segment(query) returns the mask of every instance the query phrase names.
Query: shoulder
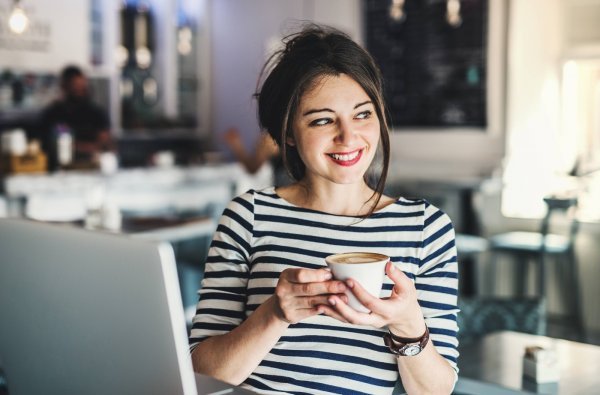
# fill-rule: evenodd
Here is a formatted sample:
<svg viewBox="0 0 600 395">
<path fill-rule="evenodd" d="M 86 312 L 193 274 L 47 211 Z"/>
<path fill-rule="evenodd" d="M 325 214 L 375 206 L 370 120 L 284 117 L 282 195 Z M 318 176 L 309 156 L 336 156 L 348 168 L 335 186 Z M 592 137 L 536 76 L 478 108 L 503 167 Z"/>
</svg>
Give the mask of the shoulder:
<svg viewBox="0 0 600 395">
<path fill-rule="evenodd" d="M 229 209 L 233 209 L 237 211 L 239 209 L 244 209 L 248 211 L 253 212 L 254 203 L 256 191 L 254 189 L 250 189 L 244 193 L 233 198 L 229 204 Z"/>
<path fill-rule="evenodd" d="M 423 230 L 427 231 L 431 224 L 436 228 L 443 227 L 451 224 L 450 217 L 442 210 L 427 200 L 422 198 L 414 198 L 400 197 L 387 206 L 397 215 L 402 216 L 420 218 L 420 223 L 422 220 Z"/>
<path fill-rule="evenodd" d="M 258 189 L 249 189 L 244 193 L 233 198 L 229 206 L 232 207 L 241 206 L 245 207 L 249 211 L 254 212 L 254 207 L 257 205 L 266 204 L 273 201 L 280 200 L 280 199 L 276 192 L 274 186 Z"/>
<path fill-rule="evenodd" d="M 436 206 L 427 201 L 428 200 L 423 199 L 424 225 L 426 229 L 429 225 L 437 224 L 437 226 L 452 226 L 450 217 L 442 210 Z"/>
</svg>

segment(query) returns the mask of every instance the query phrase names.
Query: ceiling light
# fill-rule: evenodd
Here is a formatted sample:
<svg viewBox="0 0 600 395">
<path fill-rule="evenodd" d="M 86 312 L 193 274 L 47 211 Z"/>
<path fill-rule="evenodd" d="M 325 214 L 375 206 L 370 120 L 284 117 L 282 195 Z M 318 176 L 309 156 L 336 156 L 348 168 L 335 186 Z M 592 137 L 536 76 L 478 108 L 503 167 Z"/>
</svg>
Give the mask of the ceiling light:
<svg viewBox="0 0 600 395">
<path fill-rule="evenodd" d="M 456 28 L 462 24 L 462 17 L 460 11 L 461 5 L 459 0 L 447 0 L 447 8 L 446 19 L 449 25 Z"/>
<path fill-rule="evenodd" d="M 29 24 L 29 20 L 26 14 L 23 9 L 20 5 L 20 0 L 15 0 L 11 13 L 8 20 L 10 31 L 16 34 L 21 34 L 27 30 Z"/>
<path fill-rule="evenodd" d="M 404 21 L 406 17 L 406 13 L 404 11 L 404 6 L 405 0 L 392 0 L 392 2 L 389 8 L 389 15 L 392 20 L 396 22 L 402 22 Z"/>
</svg>

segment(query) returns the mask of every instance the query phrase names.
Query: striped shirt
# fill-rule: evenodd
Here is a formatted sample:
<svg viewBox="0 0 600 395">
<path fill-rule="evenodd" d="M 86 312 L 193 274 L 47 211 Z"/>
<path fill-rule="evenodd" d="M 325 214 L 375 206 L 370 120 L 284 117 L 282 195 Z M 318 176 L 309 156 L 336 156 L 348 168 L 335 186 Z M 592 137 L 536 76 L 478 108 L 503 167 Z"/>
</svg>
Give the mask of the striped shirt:
<svg viewBox="0 0 600 395">
<path fill-rule="evenodd" d="M 457 260 L 453 228 L 448 216 L 426 201 L 401 198 L 365 219 L 329 214 L 296 206 L 279 197 L 272 186 L 259 191 L 250 191 L 234 199 L 224 211 L 209 251 L 196 314 L 190 336 L 191 349 L 207 337 L 227 333 L 236 327 L 274 293 L 280 273 L 287 268 L 321 268 L 326 266 L 324 258 L 330 254 L 353 251 L 369 251 L 390 256 L 393 263 L 414 281 L 419 303 L 430 331 L 433 345 L 455 370 L 457 357 Z M 396 358 L 384 344 L 382 337 L 385 330 L 343 323 L 325 315 L 318 315 L 291 325 L 242 386 L 264 394 L 274 393 L 309 394 L 323 393 L 390 394 L 399 376 Z M 393 287 L 392 282 L 386 275 L 381 297 L 389 296 Z"/>
</svg>

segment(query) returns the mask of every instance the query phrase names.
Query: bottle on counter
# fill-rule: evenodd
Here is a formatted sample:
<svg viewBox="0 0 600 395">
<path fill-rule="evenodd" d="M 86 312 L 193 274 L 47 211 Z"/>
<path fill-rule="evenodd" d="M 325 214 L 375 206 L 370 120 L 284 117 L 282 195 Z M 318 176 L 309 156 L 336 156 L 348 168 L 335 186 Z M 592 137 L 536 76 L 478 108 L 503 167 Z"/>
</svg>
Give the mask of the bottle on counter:
<svg viewBox="0 0 600 395">
<path fill-rule="evenodd" d="M 58 164 L 61 166 L 65 166 L 71 164 L 73 160 L 73 137 L 71 129 L 65 124 L 59 124 L 55 126 L 56 146 L 56 152 Z"/>
</svg>

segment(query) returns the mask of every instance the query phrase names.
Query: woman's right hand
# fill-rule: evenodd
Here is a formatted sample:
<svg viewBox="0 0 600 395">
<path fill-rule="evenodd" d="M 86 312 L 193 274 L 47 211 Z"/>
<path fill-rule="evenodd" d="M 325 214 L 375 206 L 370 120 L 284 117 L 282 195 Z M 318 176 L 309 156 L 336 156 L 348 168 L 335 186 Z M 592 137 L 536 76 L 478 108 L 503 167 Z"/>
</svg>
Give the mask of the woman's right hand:
<svg viewBox="0 0 600 395">
<path fill-rule="evenodd" d="M 280 276 L 274 295 L 275 303 L 275 312 L 279 319 L 290 324 L 294 324 L 306 318 L 323 313 L 323 305 L 327 306 L 329 297 L 336 295 L 344 300 L 347 298 L 344 293 L 346 286 L 342 281 L 332 280 L 332 275 L 330 271 L 326 269 L 302 269 L 290 268 L 283 271 Z M 342 316 L 332 317 L 345 322 L 346 322 Z"/>
</svg>

